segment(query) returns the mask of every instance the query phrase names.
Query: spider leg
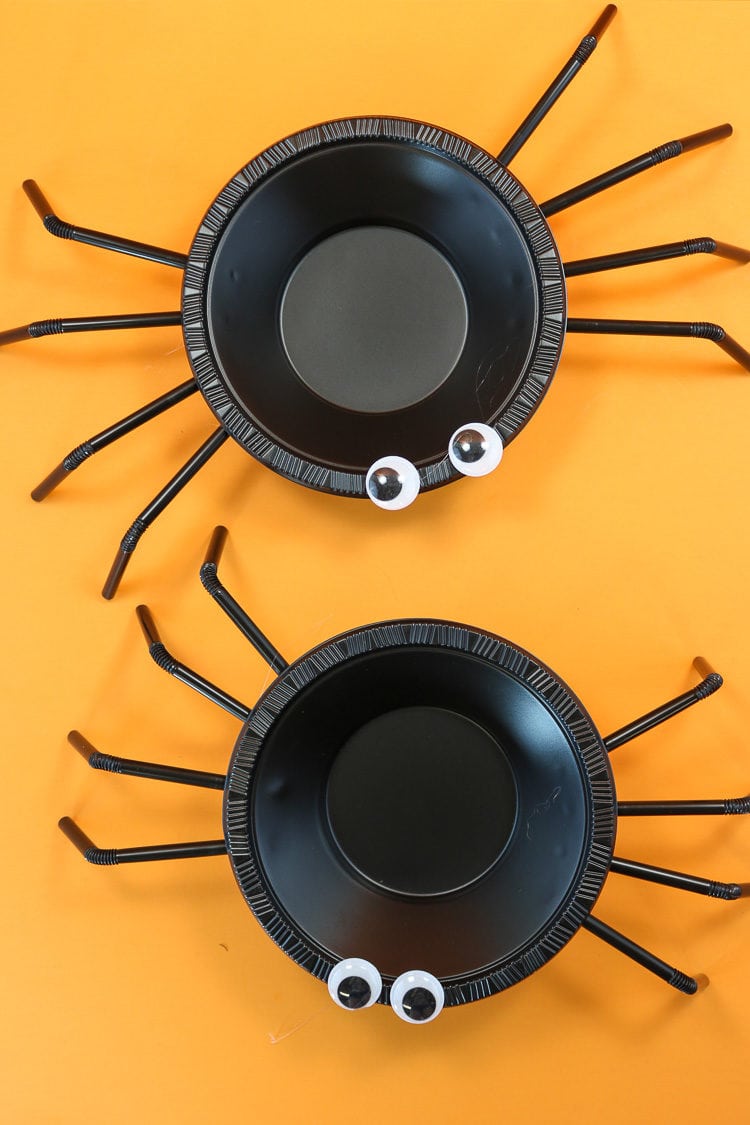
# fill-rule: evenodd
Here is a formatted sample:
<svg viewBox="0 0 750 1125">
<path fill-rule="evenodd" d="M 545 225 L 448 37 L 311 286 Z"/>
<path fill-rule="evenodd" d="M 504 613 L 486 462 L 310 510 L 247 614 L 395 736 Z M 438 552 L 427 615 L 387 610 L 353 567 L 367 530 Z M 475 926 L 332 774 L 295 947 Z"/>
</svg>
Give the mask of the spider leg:
<svg viewBox="0 0 750 1125">
<path fill-rule="evenodd" d="M 86 228 L 77 227 L 60 219 L 55 213 L 45 195 L 33 179 L 27 179 L 22 185 L 24 191 L 48 232 L 58 237 L 83 243 L 181 269 L 185 267 L 187 260 L 186 255 L 143 243 L 107 234 Z"/>
<path fill-rule="evenodd" d="M 212 534 L 203 564 L 200 571 L 201 582 L 211 597 L 215 600 L 244 636 L 256 649 L 276 673 L 282 673 L 288 666 L 286 661 L 239 604 L 226 589 L 218 577 L 218 565 L 223 552 L 228 532 L 224 526 L 217 526 Z"/>
<path fill-rule="evenodd" d="M 729 123 L 718 126 L 680 139 L 667 142 L 603 173 L 543 203 L 540 208 L 545 217 L 549 217 L 650 168 L 692 150 L 725 138 L 732 134 L 732 127 Z"/>
<path fill-rule="evenodd" d="M 668 964 L 605 923 L 590 914 L 582 923 L 584 928 L 636 962 L 681 992 L 690 995 L 695 994 L 700 987 L 699 980 L 691 977 Z M 707 983 L 704 977 L 703 984 Z"/>
<path fill-rule="evenodd" d="M 177 311 L 152 313 L 114 315 L 85 318 L 50 319 L 38 321 L 0 332 L 0 346 L 6 345 L 28 339 L 51 335 L 82 332 L 182 325 L 182 313 Z"/>
<path fill-rule="evenodd" d="M 692 664 L 703 678 L 698 685 L 619 729 L 603 739 L 604 746 L 609 752 L 650 730 L 689 707 L 711 695 L 722 686 L 723 680 L 702 657 L 696 657 Z"/>
<path fill-rule="evenodd" d="M 136 609 L 137 616 L 148 645 L 150 655 L 157 665 L 180 681 L 244 722 L 248 721 L 252 714 L 252 710 L 174 658 L 168 651 L 164 645 L 149 609 L 144 605 L 139 605 Z"/>
<path fill-rule="evenodd" d="M 608 4 L 588 33 L 582 40 L 565 65 L 504 147 L 498 156 L 499 163 L 507 166 L 526 142 L 594 51 L 601 37 L 618 10 L 614 4 Z"/>
<path fill-rule="evenodd" d="M 684 815 L 737 815 L 750 814 L 750 795 L 737 798 L 710 800 L 625 801 L 620 801 L 617 805 L 617 816 L 661 816 Z"/>
<path fill-rule="evenodd" d="M 103 597 L 108 600 L 114 597 L 131 556 L 142 535 L 174 498 L 208 461 L 227 439 L 228 435 L 222 427 L 218 427 L 147 506 L 134 521 L 124 536 L 102 591 Z"/>
<path fill-rule="evenodd" d="M 40 501 L 45 498 L 77 468 L 86 460 L 95 453 L 144 424 L 197 391 L 197 384 L 191 379 L 169 391 L 77 446 L 44 479 L 30 494 L 35 501 Z"/>
<path fill-rule="evenodd" d="M 112 756 L 100 753 L 78 730 L 71 730 L 67 737 L 70 744 L 87 762 L 91 768 L 108 772 L 223 791 L 226 781 L 225 775 Z"/>
<path fill-rule="evenodd" d="M 723 883 L 613 856 L 610 866 L 611 871 L 674 888 L 725 900 L 737 900 L 750 890 L 750 884 Z"/>
<path fill-rule="evenodd" d="M 750 372 L 750 353 L 746 350 L 718 324 L 705 322 L 653 321 L 613 319 L 594 319 L 568 318 L 566 329 L 570 332 L 593 334 L 610 334 L 702 338 L 710 340 L 715 343 L 746 370 Z"/>
<path fill-rule="evenodd" d="M 70 817 L 63 817 L 58 824 L 59 828 L 89 863 L 108 866 L 128 863 L 225 855 L 227 851 L 225 840 L 201 841 L 172 844 L 143 846 L 124 849 L 102 849 L 93 844 L 91 840 Z"/>
<path fill-rule="evenodd" d="M 637 265 L 667 260 L 701 253 L 712 254 L 744 264 L 750 261 L 750 251 L 709 238 L 698 238 L 665 244 L 567 262 L 563 264 L 565 276 L 572 277 Z"/>
</svg>

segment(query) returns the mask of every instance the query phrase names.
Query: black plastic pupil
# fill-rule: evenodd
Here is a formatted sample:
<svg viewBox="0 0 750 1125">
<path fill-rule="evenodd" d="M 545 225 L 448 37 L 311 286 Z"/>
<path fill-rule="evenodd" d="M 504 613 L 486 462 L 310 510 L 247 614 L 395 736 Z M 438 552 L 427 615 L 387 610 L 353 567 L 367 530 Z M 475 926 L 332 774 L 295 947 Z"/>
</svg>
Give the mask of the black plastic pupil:
<svg viewBox="0 0 750 1125">
<path fill-rule="evenodd" d="M 468 429 L 459 433 L 454 441 L 454 450 L 458 458 L 465 463 L 475 463 L 482 459 L 486 452 L 486 443 L 484 437 L 476 430 Z"/>
<path fill-rule="evenodd" d="M 411 1019 L 417 1021 L 424 1021 L 428 1019 L 434 1014 L 436 1007 L 436 999 L 431 991 L 423 987 L 416 987 L 407 991 L 403 998 L 402 1004 L 405 1014 Z"/>
<path fill-rule="evenodd" d="M 371 997 L 371 989 L 367 981 L 357 976 L 346 977 L 339 985 L 337 994 L 340 1001 L 345 1008 L 352 1009 L 357 1009 L 366 1005 Z"/>
<path fill-rule="evenodd" d="M 382 467 L 374 471 L 369 481 L 369 489 L 372 496 L 381 501 L 387 501 L 395 499 L 402 490 L 402 483 L 399 471 L 391 467 Z"/>
</svg>

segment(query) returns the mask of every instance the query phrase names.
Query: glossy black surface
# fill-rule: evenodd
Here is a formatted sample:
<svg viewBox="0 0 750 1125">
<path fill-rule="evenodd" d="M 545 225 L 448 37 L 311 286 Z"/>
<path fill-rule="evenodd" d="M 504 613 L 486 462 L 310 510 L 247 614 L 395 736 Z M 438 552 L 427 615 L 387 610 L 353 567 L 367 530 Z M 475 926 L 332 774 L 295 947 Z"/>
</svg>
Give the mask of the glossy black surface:
<svg viewBox="0 0 750 1125">
<path fill-rule="evenodd" d="M 503 671 L 467 653 L 426 648 L 401 648 L 362 655 L 322 675 L 294 698 L 267 735 L 259 761 L 248 815 L 259 862 L 275 900 L 300 931 L 337 956 L 353 949 L 393 977 L 419 963 L 442 978 L 468 973 L 506 958 L 550 922 L 570 891 L 588 840 L 590 819 L 584 783 L 568 734 L 534 693 Z M 430 853 L 428 835 L 438 824 L 429 817 L 417 824 L 415 854 L 402 856 L 405 873 L 396 892 L 376 883 L 378 867 L 397 883 L 398 847 L 410 838 L 411 826 L 402 822 L 420 802 L 441 804 L 447 839 L 438 846 L 441 864 L 450 845 L 462 850 L 451 878 L 444 879 Z M 367 738 L 366 726 L 394 713 L 404 767 L 405 790 L 396 791 L 398 748 L 383 748 L 389 759 L 381 769 L 369 761 L 377 741 Z M 433 728 L 410 763 L 408 737 L 415 709 L 428 709 Z M 467 771 L 478 787 L 472 804 L 470 782 L 450 808 L 464 759 L 462 738 L 475 723 L 475 755 L 467 754 Z M 353 829 L 354 807 L 344 829 L 346 852 L 332 833 L 327 808 L 339 833 L 348 797 L 367 821 L 360 835 Z M 479 878 L 490 851 L 487 818 L 493 793 L 499 797 L 493 849 L 500 858 Z M 359 755 L 365 781 L 360 792 L 345 758 L 362 738 L 368 753 Z M 363 861 L 366 875 L 357 873 L 347 853 L 364 841 L 368 826 L 371 834 Z M 439 893 L 408 896 L 406 885 L 437 886 Z M 366 790 L 373 778 L 382 785 L 368 809 Z M 461 891 L 450 891 L 452 882 L 467 877 L 475 880 Z M 435 769 L 426 768 L 431 743 L 437 743 Z M 435 737 L 441 714 L 446 718 L 446 736 Z M 392 802 L 383 782 L 393 773 Z"/>
<path fill-rule="evenodd" d="M 344 1007 L 351 1010 L 359 1009 L 367 1005 L 371 997 L 371 990 L 368 983 L 362 978 L 357 976 L 352 976 L 344 979 L 339 986 L 337 992 L 339 1000 Z"/>
<path fill-rule="evenodd" d="M 309 151 L 279 166 L 252 190 L 222 231 L 211 264 L 206 311 L 214 361 L 227 390 L 244 415 L 281 445 L 305 458 L 360 473 L 386 452 L 396 452 L 417 463 L 444 457 L 451 434 L 462 421 L 494 418 L 521 383 L 539 330 L 539 284 L 529 247 L 514 216 L 489 186 L 472 171 L 441 153 L 420 146 L 387 140 L 359 140 Z M 377 413 L 359 413 L 325 401 L 298 377 L 284 347 L 280 323 L 281 302 L 292 272 L 311 250 L 336 233 L 369 226 L 390 228 L 419 236 L 444 257 L 460 281 L 468 306 L 468 333 L 457 365 L 439 388 L 418 405 Z M 434 328 L 438 331 L 444 303 L 439 301 Z"/>
<path fill-rule="evenodd" d="M 405 1013 L 410 1019 L 421 1022 L 429 1019 L 434 1013 L 436 1006 L 436 1000 L 430 991 L 424 988 L 418 987 L 409 990 L 405 993 L 402 1004 Z"/>
<path fill-rule="evenodd" d="M 475 722 L 443 707 L 401 707 L 377 716 L 358 728 L 340 747 L 331 768 L 326 789 L 326 810 L 329 828 L 342 855 L 360 875 L 379 889 L 414 896 L 446 893 L 471 884 L 489 870 L 502 853 L 515 823 L 517 800 L 513 774 L 505 754 L 495 738 Z"/>
</svg>

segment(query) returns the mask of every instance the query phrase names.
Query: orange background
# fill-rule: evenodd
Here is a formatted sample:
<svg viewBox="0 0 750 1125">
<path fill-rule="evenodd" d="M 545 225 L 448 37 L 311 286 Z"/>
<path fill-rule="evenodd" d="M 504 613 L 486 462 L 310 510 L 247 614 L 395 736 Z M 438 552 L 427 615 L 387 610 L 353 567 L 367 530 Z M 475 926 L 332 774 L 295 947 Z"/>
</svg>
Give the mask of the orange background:
<svg viewBox="0 0 750 1125">
<path fill-rule="evenodd" d="M 750 655 L 748 651 L 748 377 L 710 342 L 571 337 L 548 398 L 493 477 L 436 491 L 398 515 L 299 489 L 266 471 L 230 442 L 146 535 L 112 605 L 97 594 L 124 529 L 215 425 L 198 395 L 94 459 L 38 507 L 28 491 L 76 443 L 189 376 L 178 328 L 29 341 L 1 353 L 5 738 L 2 759 L 4 890 L 0 1116 L 10 1122 L 383 1121 L 741 1120 L 746 1112 L 750 982 L 749 909 L 611 876 L 597 913 L 687 972 L 707 972 L 712 985 L 692 1001 L 676 993 L 584 932 L 529 981 L 496 998 L 449 1012 L 423 1030 L 404 1025 L 385 1007 L 352 1017 L 332 1007 L 324 987 L 282 955 L 249 914 L 223 858 L 103 870 L 87 866 L 55 828 L 59 815 L 72 814 L 102 847 L 220 836 L 220 795 L 90 772 L 64 740 L 75 725 L 103 751 L 223 772 L 238 723 L 159 671 L 149 659 L 132 610 L 147 600 L 173 653 L 251 705 L 270 676 L 200 587 L 196 573 L 214 523 L 231 527 L 222 577 L 289 659 L 348 626 L 401 615 L 441 616 L 478 624 L 529 648 L 570 682 L 604 734 L 696 682 L 689 661 L 702 652 L 727 678 L 722 693 L 612 757 L 621 798 L 740 796 L 750 781 Z M 0 87 L 4 121 L 0 163 L 0 260 L 3 327 L 46 317 L 177 308 L 178 272 L 47 236 L 19 188 L 34 175 L 63 219 L 185 251 L 204 209 L 235 170 L 266 145 L 308 124 L 345 114 L 396 114 L 437 122 L 497 152 L 598 14 L 597 3 L 383 0 L 374 8 L 348 3 L 46 2 L 5 4 Z M 703 235 L 747 246 L 750 157 L 749 4 L 624 1 L 600 48 L 512 167 L 539 200 L 662 142 L 731 119 L 734 138 L 656 169 L 552 220 L 564 259 Z M 704 256 L 569 282 L 570 314 L 717 320 L 749 347 L 748 269 Z M 750 819 L 623 821 L 620 854 L 729 881 L 750 877 Z"/>
</svg>

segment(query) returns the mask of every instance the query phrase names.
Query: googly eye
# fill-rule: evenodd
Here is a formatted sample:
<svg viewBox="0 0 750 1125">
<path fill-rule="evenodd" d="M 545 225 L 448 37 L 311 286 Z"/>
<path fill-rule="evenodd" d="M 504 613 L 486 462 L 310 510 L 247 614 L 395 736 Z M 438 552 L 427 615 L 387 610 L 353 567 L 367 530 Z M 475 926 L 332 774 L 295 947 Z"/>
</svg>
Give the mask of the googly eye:
<svg viewBox="0 0 750 1125">
<path fill-rule="evenodd" d="M 455 469 L 465 475 L 475 477 L 487 475 L 497 467 L 503 455 L 503 441 L 495 429 L 483 423 L 473 422 L 458 428 L 451 437 L 448 449 L 448 455 L 451 463 Z"/>
<path fill-rule="evenodd" d="M 338 1006 L 348 1010 L 355 1010 L 368 1007 L 377 1002 L 382 990 L 382 979 L 377 969 L 369 961 L 359 958 L 348 958 L 337 963 L 331 971 L 328 978 L 328 987 L 331 997 Z"/>
<path fill-rule="evenodd" d="M 414 501 L 420 490 L 420 477 L 415 465 L 405 458 L 397 456 L 388 456 L 380 459 L 371 466 L 366 477 L 366 491 L 369 498 L 380 508 L 391 510 L 403 509 Z"/>
<path fill-rule="evenodd" d="M 391 1007 L 402 1020 L 411 1023 L 427 1023 L 438 1016 L 444 1005 L 444 990 L 439 981 L 430 973 L 418 969 L 402 973 L 391 986 L 390 997 Z"/>
</svg>

